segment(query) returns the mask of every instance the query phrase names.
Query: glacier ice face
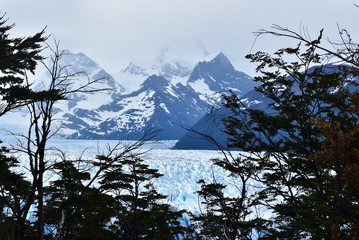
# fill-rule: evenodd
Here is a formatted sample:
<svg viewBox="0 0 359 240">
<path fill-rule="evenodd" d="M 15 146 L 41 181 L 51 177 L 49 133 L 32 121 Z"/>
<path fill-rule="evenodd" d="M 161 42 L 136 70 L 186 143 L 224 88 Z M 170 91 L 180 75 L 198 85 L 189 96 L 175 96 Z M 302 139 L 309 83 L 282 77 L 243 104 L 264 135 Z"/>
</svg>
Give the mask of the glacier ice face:
<svg viewBox="0 0 359 240">
<path fill-rule="evenodd" d="M 213 165 L 211 159 L 218 158 L 223 158 L 223 154 L 219 151 L 209 150 L 173 150 L 171 149 L 177 141 L 162 141 L 145 144 L 140 151 L 145 153 L 141 156 L 150 167 L 159 171 L 164 176 L 153 180 L 153 184 L 159 192 L 168 196 L 166 201 L 178 209 L 184 209 L 197 214 L 201 209 L 197 192 L 200 186 L 196 183 L 201 179 L 210 182 L 215 179 L 218 182 L 229 183 L 230 186 L 226 189 L 226 194 L 232 195 L 237 194 L 235 186 L 233 184 L 233 178 L 229 177 L 229 173 L 218 167 Z M 98 154 L 104 154 L 107 145 L 114 146 L 119 141 L 109 140 L 82 140 L 60 139 L 52 139 L 49 143 L 48 147 L 55 146 L 65 152 L 68 157 L 75 159 L 82 154 L 84 158 L 92 159 Z M 84 153 L 81 151 L 87 149 Z"/>
</svg>

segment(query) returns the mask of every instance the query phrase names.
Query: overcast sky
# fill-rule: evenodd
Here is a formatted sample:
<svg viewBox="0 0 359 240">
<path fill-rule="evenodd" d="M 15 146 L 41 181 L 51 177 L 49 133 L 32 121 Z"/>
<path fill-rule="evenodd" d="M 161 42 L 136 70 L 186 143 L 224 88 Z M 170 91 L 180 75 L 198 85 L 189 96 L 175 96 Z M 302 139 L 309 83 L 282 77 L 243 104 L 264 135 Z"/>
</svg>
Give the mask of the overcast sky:
<svg viewBox="0 0 359 240">
<path fill-rule="evenodd" d="M 63 0 L 59 1 L 51 0 L 0 0 L 1 12 L 5 12 L 9 22 L 17 24 L 12 34 L 22 36 L 34 34 L 47 26 L 46 33 L 51 34 L 61 42 L 61 47 L 76 52 L 83 52 L 98 63 L 109 72 L 116 72 L 121 70 L 131 61 L 148 61 L 156 57 L 163 47 L 167 47 L 169 57 L 187 60 L 202 60 L 207 53 L 215 54 L 221 51 L 227 55 L 234 64 L 237 69 L 252 74 L 253 68 L 244 57 L 251 49 L 254 39 L 253 32 L 262 28 L 268 29 L 273 23 L 299 31 L 300 26 L 305 26 L 314 37 L 324 27 L 327 38 L 337 39 L 337 24 L 349 30 L 353 37 L 359 41 L 359 8 L 355 8 L 354 4 L 357 0 L 211 0 Z M 251 52 L 260 50 L 273 51 L 287 43 L 286 47 L 293 45 L 275 37 L 266 36 L 259 38 Z"/>
</svg>

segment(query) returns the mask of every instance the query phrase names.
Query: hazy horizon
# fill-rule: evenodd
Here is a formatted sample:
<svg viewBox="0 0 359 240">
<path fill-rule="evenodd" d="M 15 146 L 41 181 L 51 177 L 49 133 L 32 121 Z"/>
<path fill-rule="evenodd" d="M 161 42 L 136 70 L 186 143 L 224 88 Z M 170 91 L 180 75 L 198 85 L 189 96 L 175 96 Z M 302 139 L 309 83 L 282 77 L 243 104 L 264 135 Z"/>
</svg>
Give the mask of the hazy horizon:
<svg viewBox="0 0 359 240">
<path fill-rule="evenodd" d="M 67 0 L 59 2 L 51 2 L 43 0 L 30 1 L 22 0 L 3 1 L 1 13 L 5 13 L 9 23 L 17 24 L 11 33 L 18 36 L 26 36 L 34 34 L 46 27 L 46 33 L 60 41 L 60 47 L 71 51 L 75 53 L 82 52 L 98 63 L 109 72 L 114 73 L 122 70 L 131 62 L 151 62 L 160 54 L 162 49 L 167 49 L 168 58 L 173 58 L 190 61 L 197 61 L 203 59 L 209 54 L 215 55 L 221 52 L 227 55 L 237 69 L 253 75 L 255 66 L 243 57 L 250 52 L 255 52 L 260 50 L 272 52 L 281 47 L 287 47 L 295 45 L 287 39 L 265 36 L 261 37 L 255 42 L 254 32 L 261 28 L 269 29 L 274 23 L 298 31 L 303 27 L 307 29 L 314 38 L 322 27 L 325 31 L 325 37 L 334 40 L 338 39 L 338 27 L 348 29 L 354 40 L 359 38 L 359 29 L 354 26 L 359 21 L 359 8 L 354 7 L 354 1 L 318 0 L 289 1 L 281 0 L 271 2 L 262 0 L 243 1 L 235 0 L 175 0 L 171 1 L 161 0 L 103 0 Z"/>
</svg>

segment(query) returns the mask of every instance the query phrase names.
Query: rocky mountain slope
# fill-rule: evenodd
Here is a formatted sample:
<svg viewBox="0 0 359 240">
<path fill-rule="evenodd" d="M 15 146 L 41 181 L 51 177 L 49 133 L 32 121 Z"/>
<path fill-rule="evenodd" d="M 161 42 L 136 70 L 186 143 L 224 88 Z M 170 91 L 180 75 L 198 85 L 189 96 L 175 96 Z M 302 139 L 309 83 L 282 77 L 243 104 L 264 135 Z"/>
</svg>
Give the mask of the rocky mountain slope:
<svg viewBox="0 0 359 240">
<path fill-rule="evenodd" d="M 251 77 L 241 72 L 236 71 L 226 56 L 220 52 L 213 60 L 199 62 L 190 73 L 178 63 L 163 63 L 157 68 L 162 70 L 156 75 L 148 75 L 148 70 L 132 64 L 122 72 L 129 73 L 127 81 L 131 81 L 131 75 L 135 75 L 138 79 L 141 75 L 145 79 L 137 90 L 123 95 L 121 91 L 116 91 L 110 95 L 104 103 L 99 106 L 98 102 L 100 98 L 95 95 L 87 98 L 87 105 L 81 104 L 76 97 L 68 104 L 72 106 L 71 111 L 64 111 L 65 124 L 67 137 L 78 139 L 138 139 L 148 130 L 159 130 L 156 140 L 180 139 L 185 133 L 183 126 L 192 126 L 209 111 L 211 99 L 216 93 L 230 89 L 239 94 L 253 88 L 254 84 Z M 185 78 L 188 76 L 188 80 L 183 84 L 177 81 L 178 77 Z M 120 83 L 126 88 L 126 80 Z"/>
<path fill-rule="evenodd" d="M 181 84 L 173 85 L 166 79 L 161 76 L 152 75 L 148 77 L 138 90 L 129 94 L 116 97 L 111 103 L 105 104 L 95 109 L 78 109 L 72 114 L 66 114 L 67 121 L 73 125 L 68 124 L 64 126 L 78 130 L 69 137 L 72 138 L 101 139 L 136 139 L 141 138 L 146 131 L 155 130 L 161 130 L 156 137 L 158 139 L 179 139 L 184 134 L 184 130 L 180 125 L 192 125 L 203 115 L 207 105 L 199 97 L 192 88 Z"/>
</svg>

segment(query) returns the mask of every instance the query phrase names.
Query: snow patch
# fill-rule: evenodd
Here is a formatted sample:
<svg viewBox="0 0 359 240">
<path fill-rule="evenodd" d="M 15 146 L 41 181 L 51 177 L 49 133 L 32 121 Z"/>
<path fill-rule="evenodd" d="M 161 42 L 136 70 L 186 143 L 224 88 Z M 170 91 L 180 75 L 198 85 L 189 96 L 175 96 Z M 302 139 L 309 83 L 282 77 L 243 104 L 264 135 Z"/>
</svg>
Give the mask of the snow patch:
<svg viewBox="0 0 359 240">
<path fill-rule="evenodd" d="M 160 103 L 160 107 L 164 109 L 168 114 L 172 114 L 170 112 L 164 103 Z"/>
<path fill-rule="evenodd" d="M 128 72 L 120 72 L 118 73 L 113 74 L 113 76 L 119 84 L 121 84 L 125 89 L 126 90 L 122 93 L 124 94 L 128 94 L 139 89 L 141 85 L 144 81 L 147 78 L 140 74 L 135 74 Z"/>
<path fill-rule="evenodd" d="M 209 98 L 210 99 L 217 93 L 209 89 L 209 86 L 206 84 L 204 79 L 199 79 L 193 82 L 189 82 L 189 84 L 196 92 L 200 94 L 200 99 L 204 101 L 209 102 Z"/>
</svg>

